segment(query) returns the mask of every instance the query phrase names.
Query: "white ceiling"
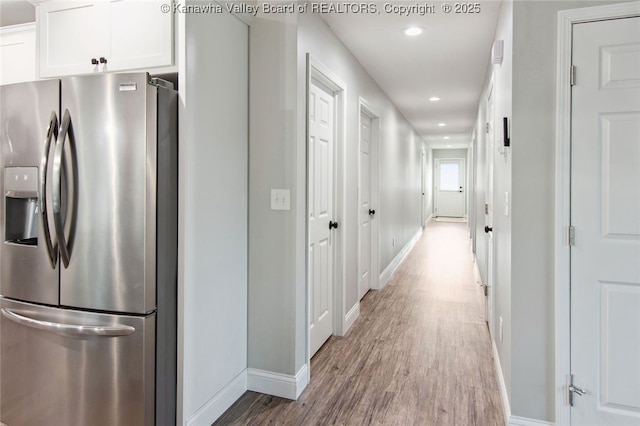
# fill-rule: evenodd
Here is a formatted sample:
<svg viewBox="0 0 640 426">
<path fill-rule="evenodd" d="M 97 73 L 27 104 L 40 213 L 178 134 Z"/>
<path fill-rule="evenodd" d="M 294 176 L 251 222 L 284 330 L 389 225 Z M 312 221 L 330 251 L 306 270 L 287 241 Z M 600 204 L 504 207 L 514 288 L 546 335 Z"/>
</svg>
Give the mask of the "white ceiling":
<svg viewBox="0 0 640 426">
<path fill-rule="evenodd" d="M 26 0 L 0 0 L 0 26 L 6 26 L 20 24 L 35 21 L 35 7 Z"/>
<path fill-rule="evenodd" d="M 419 1 L 392 0 L 382 1 L 376 0 L 375 4 L 380 14 L 352 13 L 335 13 L 322 15 L 324 20 L 396 105 L 400 111 L 433 148 L 466 148 L 469 144 L 485 73 L 489 61 L 500 4 L 499 0 L 480 1 L 480 13 L 443 13 L 442 4 L 454 5 L 455 2 L 434 1 L 427 3 Z M 0 26 L 11 25 L 35 21 L 34 7 L 26 0 L 0 0 Z M 385 12 L 385 5 L 432 5 L 433 13 L 406 16 Z M 412 24 L 425 28 L 423 34 L 415 37 L 407 37 L 401 31 Z M 427 99 L 436 95 L 442 99 L 434 103 Z M 444 128 L 437 125 L 442 122 L 447 124 Z"/>
<path fill-rule="evenodd" d="M 485 74 L 489 61 L 500 4 L 497 0 L 480 2 L 480 13 L 468 14 L 442 13 L 442 4 L 454 5 L 456 2 L 442 2 L 398 1 L 388 0 L 375 2 L 381 14 L 326 14 L 322 17 L 351 52 L 396 105 L 400 111 L 433 148 L 466 148 L 469 144 Z M 384 12 L 384 3 L 396 5 L 433 5 L 435 13 L 420 15 L 403 16 Z M 402 33 L 402 29 L 413 25 L 424 26 L 424 31 L 420 36 L 408 37 Z M 427 99 L 433 96 L 441 97 L 440 101 L 432 102 Z M 439 127 L 437 123 L 446 123 L 446 127 Z"/>
</svg>

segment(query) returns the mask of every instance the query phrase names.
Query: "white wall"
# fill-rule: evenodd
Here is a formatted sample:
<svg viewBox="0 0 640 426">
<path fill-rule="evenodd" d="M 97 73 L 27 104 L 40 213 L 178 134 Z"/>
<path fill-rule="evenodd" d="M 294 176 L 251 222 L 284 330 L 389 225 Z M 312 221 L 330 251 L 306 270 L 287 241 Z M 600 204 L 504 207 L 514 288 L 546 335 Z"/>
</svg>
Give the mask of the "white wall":
<svg viewBox="0 0 640 426">
<path fill-rule="evenodd" d="M 178 424 L 210 425 L 226 406 L 242 394 L 247 385 L 241 380 L 246 368 L 247 340 L 247 232 L 248 84 L 248 26 L 230 14 L 219 14 L 187 14 L 185 20 L 185 39 L 181 61 L 181 81 L 179 196 L 179 355 Z M 239 378 L 233 391 L 220 406 L 221 391 Z"/>
<path fill-rule="evenodd" d="M 306 330 L 304 326 L 306 305 L 305 274 L 305 234 L 304 221 L 306 197 L 306 172 L 302 176 L 298 172 L 299 158 L 305 158 L 304 153 L 298 153 L 297 129 L 297 17 L 291 14 L 259 15 L 252 23 L 250 34 L 250 102 L 249 203 L 249 341 L 248 364 L 250 368 L 294 376 L 306 362 Z M 270 188 L 291 190 L 291 211 L 270 211 Z"/>
<path fill-rule="evenodd" d="M 428 220 L 433 214 L 434 204 L 433 177 L 433 150 L 429 145 L 425 143 L 424 148 L 425 154 L 425 179 L 424 183 L 425 195 L 424 201 L 425 205 L 425 220 Z"/>
</svg>

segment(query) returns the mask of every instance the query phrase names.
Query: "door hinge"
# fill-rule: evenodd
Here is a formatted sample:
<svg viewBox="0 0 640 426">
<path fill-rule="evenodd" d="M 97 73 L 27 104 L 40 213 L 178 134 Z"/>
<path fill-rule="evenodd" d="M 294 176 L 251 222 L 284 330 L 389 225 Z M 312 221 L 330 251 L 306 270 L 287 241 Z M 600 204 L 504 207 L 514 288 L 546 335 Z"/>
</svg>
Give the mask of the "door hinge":
<svg viewBox="0 0 640 426">
<path fill-rule="evenodd" d="M 487 296 L 488 296 L 489 292 L 488 286 L 484 285 L 486 286 L 482 286 L 484 287 L 484 295 Z"/>
<path fill-rule="evenodd" d="M 569 226 L 568 229 L 568 241 L 570 246 L 575 246 L 575 227 L 573 226 Z"/>
<path fill-rule="evenodd" d="M 489 131 L 489 122 L 486 122 L 485 125 L 485 131 L 488 135 Z"/>
<path fill-rule="evenodd" d="M 577 387 L 573 383 L 574 376 L 570 373 L 567 377 L 567 401 L 570 406 L 574 406 L 574 395 L 576 394 L 580 396 L 586 395 L 588 392 L 585 390 Z"/>
<path fill-rule="evenodd" d="M 574 86 L 575 84 L 575 66 L 573 65 L 571 65 L 570 70 L 570 86 Z"/>
</svg>

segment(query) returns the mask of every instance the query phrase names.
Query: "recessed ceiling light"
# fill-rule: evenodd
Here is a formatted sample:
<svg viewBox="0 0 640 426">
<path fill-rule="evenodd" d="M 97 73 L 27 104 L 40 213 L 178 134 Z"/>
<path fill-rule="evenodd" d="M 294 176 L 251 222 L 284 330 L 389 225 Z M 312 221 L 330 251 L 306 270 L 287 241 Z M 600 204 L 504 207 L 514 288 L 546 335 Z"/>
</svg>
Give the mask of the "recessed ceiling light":
<svg viewBox="0 0 640 426">
<path fill-rule="evenodd" d="M 445 141 L 446 140 L 450 139 L 450 137 L 448 136 L 444 136 Z"/>
<path fill-rule="evenodd" d="M 453 146 L 449 145 L 446 145 L 447 148 L 451 148 Z"/>
<path fill-rule="evenodd" d="M 439 128 L 440 127 L 442 127 L 446 126 L 446 123 L 440 122 L 442 123 L 438 123 Z"/>
<path fill-rule="evenodd" d="M 416 26 L 410 26 L 412 27 L 408 27 L 403 30 L 403 33 L 408 36 L 416 36 L 422 34 L 424 30 L 422 27 Z"/>
<path fill-rule="evenodd" d="M 429 98 L 429 101 L 435 102 L 441 100 L 441 98 L 436 96 L 432 96 L 434 97 Z"/>
</svg>

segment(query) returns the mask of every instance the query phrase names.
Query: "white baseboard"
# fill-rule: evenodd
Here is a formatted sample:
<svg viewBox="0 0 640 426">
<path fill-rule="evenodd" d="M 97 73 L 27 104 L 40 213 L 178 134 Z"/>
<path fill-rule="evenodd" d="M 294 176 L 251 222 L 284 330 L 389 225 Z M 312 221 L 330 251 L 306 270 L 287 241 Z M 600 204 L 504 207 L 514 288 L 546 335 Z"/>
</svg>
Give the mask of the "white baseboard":
<svg viewBox="0 0 640 426">
<path fill-rule="evenodd" d="M 296 400 L 308 384 L 308 367 L 306 363 L 297 373 L 295 376 L 249 368 L 248 370 L 247 379 L 248 390 L 289 399 Z"/>
<path fill-rule="evenodd" d="M 247 391 L 247 370 L 245 369 L 239 374 L 219 392 L 210 399 L 192 415 L 189 417 L 185 423 L 186 426 L 209 426 L 217 419 L 238 399 Z"/>
<path fill-rule="evenodd" d="M 355 322 L 359 316 L 360 310 L 360 304 L 358 301 L 349 311 L 346 315 L 345 318 L 344 334 L 347 335 L 346 334 L 351 327 Z"/>
<path fill-rule="evenodd" d="M 414 236 L 393 259 L 380 275 L 379 280 L 379 289 L 384 288 L 391 278 L 396 271 L 402 263 L 422 234 L 422 228 L 420 228 Z"/>
<path fill-rule="evenodd" d="M 428 223 L 434 219 L 434 217 L 432 213 L 425 221 L 423 225 L 423 227 L 427 225 Z"/>
<path fill-rule="evenodd" d="M 517 416 L 510 416 L 508 426 L 554 426 L 554 423 L 533 419 L 526 418 Z"/>
<path fill-rule="evenodd" d="M 502 370 L 500 362 L 499 354 L 494 340 L 491 338 L 492 344 L 492 348 L 494 363 L 495 372 L 498 385 L 502 402 L 503 413 L 506 426 L 509 425 L 509 420 L 511 416 L 510 404 Z"/>
<path fill-rule="evenodd" d="M 505 382 L 495 341 L 492 338 L 492 348 L 496 378 L 498 383 L 502 403 L 505 425 L 510 426 L 553 426 L 554 423 L 512 415 Z"/>
</svg>

